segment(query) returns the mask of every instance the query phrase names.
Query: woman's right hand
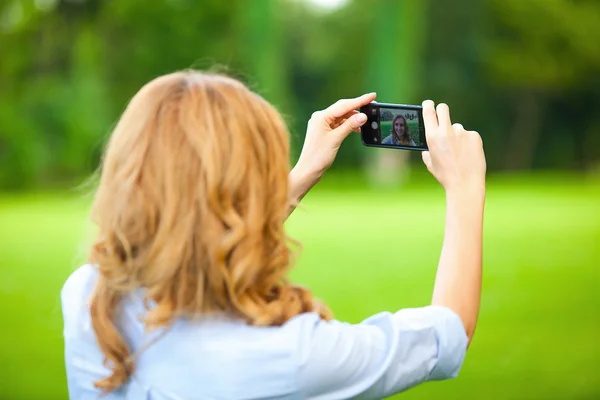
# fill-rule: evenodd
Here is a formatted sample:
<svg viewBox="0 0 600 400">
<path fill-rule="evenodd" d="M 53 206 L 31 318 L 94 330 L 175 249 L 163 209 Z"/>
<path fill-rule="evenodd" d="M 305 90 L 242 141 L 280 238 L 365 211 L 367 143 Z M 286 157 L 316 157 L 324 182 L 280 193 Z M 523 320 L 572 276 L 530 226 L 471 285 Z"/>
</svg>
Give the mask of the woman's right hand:
<svg viewBox="0 0 600 400">
<path fill-rule="evenodd" d="M 481 137 L 476 131 L 466 131 L 461 124 L 451 122 L 449 107 L 441 102 L 436 109 L 433 101 L 427 99 L 423 104 L 423 114 L 427 143 L 429 150 L 422 153 L 423 160 L 428 169 L 446 190 L 448 192 L 478 189 L 485 191 L 486 162 Z"/>
</svg>

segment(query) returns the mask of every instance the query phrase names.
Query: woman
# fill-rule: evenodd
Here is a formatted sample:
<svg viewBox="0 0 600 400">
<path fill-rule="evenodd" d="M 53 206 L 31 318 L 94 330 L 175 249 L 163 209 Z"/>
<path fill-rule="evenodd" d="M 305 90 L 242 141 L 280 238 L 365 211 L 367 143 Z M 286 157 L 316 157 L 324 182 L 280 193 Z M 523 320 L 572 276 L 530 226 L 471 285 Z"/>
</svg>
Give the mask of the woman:
<svg viewBox="0 0 600 400">
<path fill-rule="evenodd" d="M 485 161 L 479 134 L 451 125 L 447 106 L 424 102 L 424 114 L 430 151 L 422 154 L 425 164 L 446 189 L 448 206 L 446 234 L 431 306 L 376 315 L 355 326 L 333 320 L 326 306 L 313 299 L 309 290 L 290 284 L 286 277 L 292 260 L 283 223 L 293 208 L 331 165 L 344 138 L 366 121 L 366 116 L 355 110 L 375 99 L 375 93 L 339 102 L 311 116 L 300 160 L 290 172 L 288 133 L 280 115 L 271 105 L 234 79 L 191 71 L 159 77 L 142 88 L 133 98 L 113 132 L 103 160 L 101 179 L 91 214 L 99 233 L 90 253 L 90 264 L 73 272 L 62 289 L 66 362 L 69 392 L 72 399 L 94 399 L 103 394 L 105 399 L 315 399 L 382 398 L 425 381 L 455 377 L 460 368 L 477 319 L 481 278 L 481 235 L 484 192 Z"/>
<path fill-rule="evenodd" d="M 391 129 L 390 130 L 390 135 L 383 139 L 382 144 L 392 145 L 416 146 L 414 141 L 411 136 L 407 122 L 404 116 L 400 115 L 396 115 L 393 120 Z"/>
</svg>

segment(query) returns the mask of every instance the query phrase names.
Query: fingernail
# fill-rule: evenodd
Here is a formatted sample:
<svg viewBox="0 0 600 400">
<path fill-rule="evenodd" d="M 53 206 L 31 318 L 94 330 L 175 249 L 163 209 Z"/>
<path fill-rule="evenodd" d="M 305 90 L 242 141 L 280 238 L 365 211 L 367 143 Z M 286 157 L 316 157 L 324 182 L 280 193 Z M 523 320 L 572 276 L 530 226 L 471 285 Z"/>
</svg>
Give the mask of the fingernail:
<svg viewBox="0 0 600 400">
<path fill-rule="evenodd" d="M 367 116 L 363 113 L 359 113 L 361 114 L 357 114 L 355 118 L 358 123 L 361 124 L 365 123 L 367 119 Z"/>
</svg>

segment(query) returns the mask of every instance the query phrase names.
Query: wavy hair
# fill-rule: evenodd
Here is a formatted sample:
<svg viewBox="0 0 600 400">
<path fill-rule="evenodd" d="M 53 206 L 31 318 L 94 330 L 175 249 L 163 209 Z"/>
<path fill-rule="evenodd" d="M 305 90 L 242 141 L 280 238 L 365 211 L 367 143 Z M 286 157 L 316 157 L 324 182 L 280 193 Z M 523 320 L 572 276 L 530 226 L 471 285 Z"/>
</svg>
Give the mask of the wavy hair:
<svg viewBox="0 0 600 400">
<path fill-rule="evenodd" d="M 160 77 L 145 85 L 132 99 L 111 135 L 102 163 L 100 181 L 92 211 L 92 221 L 98 226 L 98 235 L 91 249 L 90 260 L 99 269 L 99 276 L 92 296 L 90 310 L 93 329 L 111 375 L 94 383 L 107 394 L 128 381 L 134 369 L 134 359 L 118 325 L 117 317 L 121 302 L 132 290 L 143 289 L 148 306 L 143 321 L 148 329 L 167 327 L 179 318 L 196 318 L 208 313 L 225 313 L 253 325 L 280 325 L 296 315 L 306 312 L 316 312 L 324 319 L 331 318 L 327 308 L 314 300 L 308 290 L 290 284 L 286 278 L 292 259 L 284 226 L 288 208 L 289 135 L 281 116 L 271 105 L 240 82 L 225 76 L 187 70 Z"/>
<path fill-rule="evenodd" d="M 395 138 L 400 144 L 406 145 L 410 144 L 412 139 L 407 121 L 405 117 L 399 114 L 394 117 L 394 118 L 392 122 L 390 133 L 394 139 Z M 398 135 L 395 130 L 395 123 L 398 119 L 402 119 L 405 127 L 404 134 L 401 136 Z"/>
</svg>

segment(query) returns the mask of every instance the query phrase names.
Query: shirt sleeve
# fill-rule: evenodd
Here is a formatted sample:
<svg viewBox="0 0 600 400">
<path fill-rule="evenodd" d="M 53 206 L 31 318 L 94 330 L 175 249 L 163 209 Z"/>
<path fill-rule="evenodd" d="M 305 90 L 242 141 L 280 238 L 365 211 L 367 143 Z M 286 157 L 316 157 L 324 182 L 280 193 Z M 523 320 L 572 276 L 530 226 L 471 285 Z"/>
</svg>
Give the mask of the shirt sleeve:
<svg viewBox="0 0 600 400">
<path fill-rule="evenodd" d="M 429 380 L 442 380 L 456 377 L 464 360 L 468 340 L 461 319 L 447 307 L 429 306 L 424 308 L 404 309 L 394 314 L 382 313 L 373 316 L 359 324 L 353 325 L 336 321 L 326 322 L 316 317 L 305 320 L 302 328 L 299 360 L 298 383 L 304 398 L 317 399 L 380 399 L 402 391 Z"/>
</svg>

